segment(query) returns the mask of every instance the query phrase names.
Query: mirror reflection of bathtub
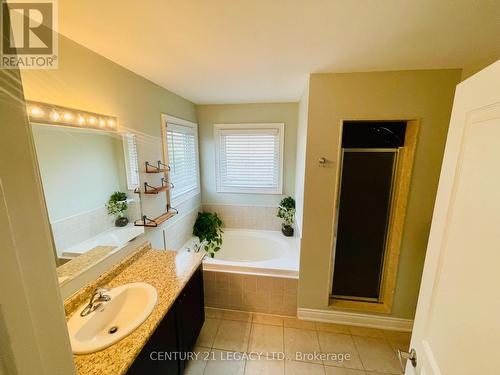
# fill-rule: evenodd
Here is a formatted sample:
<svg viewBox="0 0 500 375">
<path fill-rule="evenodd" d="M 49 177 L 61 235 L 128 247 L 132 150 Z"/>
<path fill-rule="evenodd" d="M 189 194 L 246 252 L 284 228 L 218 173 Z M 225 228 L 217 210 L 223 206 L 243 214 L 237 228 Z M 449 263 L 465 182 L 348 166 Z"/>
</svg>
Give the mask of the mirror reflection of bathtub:
<svg viewBox="0 0 500 375">
<path fill-rule="evenodd" d="M 298 237 L 285 237 L 278 231 L 273 231 L 225 228 L 222 236 L 223 242 L 221 249 L 213 258 L 205 257 L 203 264 L 205 291 L 205 301 L 207 306 L 285 315 L 295 315 L 297 306 L 297 294 L 300 252 L 297 245 Z M 193 237 L 182 247 L 181 251 L 193 251 L 199 242 L 197 238 Z"/>
</svg>

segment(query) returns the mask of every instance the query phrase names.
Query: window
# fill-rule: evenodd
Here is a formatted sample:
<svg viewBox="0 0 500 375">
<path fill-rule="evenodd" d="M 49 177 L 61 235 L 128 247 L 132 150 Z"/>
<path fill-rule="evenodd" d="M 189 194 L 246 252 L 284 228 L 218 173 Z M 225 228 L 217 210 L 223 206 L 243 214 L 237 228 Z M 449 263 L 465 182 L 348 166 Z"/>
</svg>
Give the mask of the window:
<svg viewBox="0 0 500 375">
<path fill-rule="evenodd" d="M 215 126 L 217 192 L 276 194 L 282 194 L 282 188 L 284 124 L 225 124 Z"/>
<path fill-rule="evenodd" d="M 123 135 L 124 154 L 126 167 L 127 187 L 128 190 L 133 190 L 137 188 L 140 183 L 138 169 L 138 159 L 136 139 L 136 135 L 128 133 Z"/>
<path fill-rule="evenodd" d="M 169 116 L 164 116 L 166 123 L 166 142 L 170 171 L 169 175 L 170 181 L 174 186 L 171 192 L 171 198 L 173 206 L 200 193 L 199 176 L 198 153 L 197 124 Z"/>
</svg>

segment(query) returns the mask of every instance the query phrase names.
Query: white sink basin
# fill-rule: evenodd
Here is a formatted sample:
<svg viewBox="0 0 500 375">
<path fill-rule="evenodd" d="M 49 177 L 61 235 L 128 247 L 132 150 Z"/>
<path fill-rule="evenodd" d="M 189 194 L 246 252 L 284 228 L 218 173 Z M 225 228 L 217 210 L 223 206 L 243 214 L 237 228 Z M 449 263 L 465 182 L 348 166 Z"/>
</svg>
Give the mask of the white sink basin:
<svg viewBox="0 0 500 375">
<path fill-rule="evenodd" d="M 86 304 L 79 307 L 74 314 L 68 321 L 68 329 L 73 353 L 78 354 L 83 354 L 95 352 L 108 347 L 122 339 L 128 335 L 144 322 L 151 313 L 157 301 L 157 293 L 156 289 L 147 283 L 138 282 L 123 285 L 112 289 L 104 294 L 111 296 L 111 300 L 103 303 L 100 307 L 85 317 L 81 317 L 80 314 Z"/>
</svg>

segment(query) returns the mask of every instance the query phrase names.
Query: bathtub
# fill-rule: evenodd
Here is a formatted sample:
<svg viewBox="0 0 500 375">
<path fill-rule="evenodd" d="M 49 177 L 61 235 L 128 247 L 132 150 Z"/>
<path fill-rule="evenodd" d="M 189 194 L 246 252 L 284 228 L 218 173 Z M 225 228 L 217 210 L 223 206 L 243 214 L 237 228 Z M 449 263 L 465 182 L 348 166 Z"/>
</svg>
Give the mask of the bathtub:
<svg viewBox="0 0 500 375">
<path fill-rule="evenodd" d="M 277 231 L 252 230 L 248 229 L 224 229 L 223 238 L 223 243 L 220 251 L 216 253 L 214 258 L 206 257 L 203 262 L 203 269 L 207 271 L 215 271 L 257 275 L 293 278 L 298 278 L 299 262 L 299 252 L 297 244 L 297 238 L 293 237 L 285 237 L 281 232 Z M 197 238 L 193 236 L 182 248 L 187 251 L 192 251 L 198 242 Z"/>
<path fill-rule="evenodd" d="M 253 230 L 247 229 L 224 229 L 222 246 L 220 251 L 215 254 L 215 258 L 205 257 L 203 261 L 203 268 L 205 305 L 209 307 L 284 315 L 295 316 L 297 311 L 297 299 L 299 260 L 299 248 L 297 244 L 298 239 L 286 237 L 280 232 L 276 231 Z M 198 238 L 192 238 L 183 247 L 183 251 L 193 251 Z"/>
</svg>

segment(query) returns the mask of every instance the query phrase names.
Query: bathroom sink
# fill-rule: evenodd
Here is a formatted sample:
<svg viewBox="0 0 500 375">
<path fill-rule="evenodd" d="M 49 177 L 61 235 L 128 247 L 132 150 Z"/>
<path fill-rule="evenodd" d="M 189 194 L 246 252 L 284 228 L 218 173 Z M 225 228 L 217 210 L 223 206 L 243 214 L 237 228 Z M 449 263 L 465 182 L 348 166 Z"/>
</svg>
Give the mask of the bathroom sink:
<svg viewBox="0 0 500 375">
<path fill-rule="evenodd" d="M 104 294 L 111 297 L 110 301 L 104 303 L 94 311 L 83 317 L 80 314 L 86 305 L 86 303 L 78 308 L 72 317 L 68 320 L 68 329 L 73 353 L 78 354 L 83 354 L 95 352 L 108 347 L 119 341 L 131 333 L 145 321 L 151 313 L 157 301 L 157 290 L 147 283 L 137 282 L 123 285 L 112 289 Z"/>
</svg>

